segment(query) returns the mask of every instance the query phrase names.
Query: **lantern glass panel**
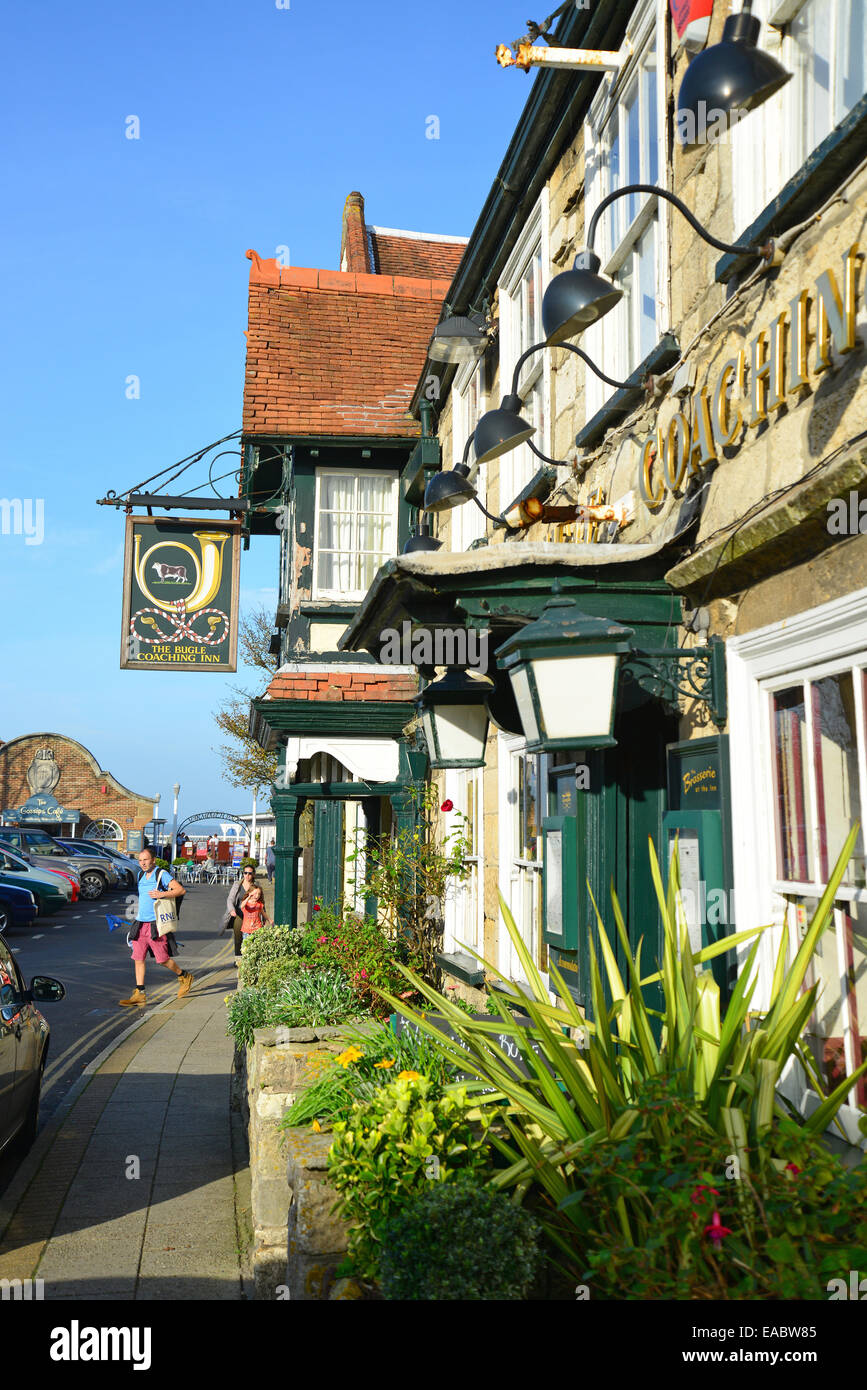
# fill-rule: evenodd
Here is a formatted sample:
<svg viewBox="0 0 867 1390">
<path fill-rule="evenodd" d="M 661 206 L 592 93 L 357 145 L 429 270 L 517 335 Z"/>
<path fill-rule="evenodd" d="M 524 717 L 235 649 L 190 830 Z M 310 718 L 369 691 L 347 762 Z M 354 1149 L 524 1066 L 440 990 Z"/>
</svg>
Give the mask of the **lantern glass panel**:
<svg viewBox="0 0 867 1390">
<path fill-rule="evenodd" d="M 510 671 L 513 692 L 526 739 L 529 743 L 534 744 L 539 741 L 539 731 L 532 699 L 528 674 L 526 668 L 522 665 L 514 668 Z"/>
<path fill-rule="evenodd" d="M 609 735 L 612 721 L 612 708 L 619 657 L 616 653 L 539 659 L 532 662 L 544 732 L 547 740 L 562 740 Z"/>
<path fill-rule="evenodd" d="M 433 743 L 428 734 L 429 714 L 424 717 L 425 730 L 430 750 L 437 748 L 435 760 L 452 763 L 483 760 L 488 721 L 487 711 L 481 702 L 464 705 L 444 705 L 434 706 L 433 719 L 436 725 L 437 743 Z"/>
</svg>

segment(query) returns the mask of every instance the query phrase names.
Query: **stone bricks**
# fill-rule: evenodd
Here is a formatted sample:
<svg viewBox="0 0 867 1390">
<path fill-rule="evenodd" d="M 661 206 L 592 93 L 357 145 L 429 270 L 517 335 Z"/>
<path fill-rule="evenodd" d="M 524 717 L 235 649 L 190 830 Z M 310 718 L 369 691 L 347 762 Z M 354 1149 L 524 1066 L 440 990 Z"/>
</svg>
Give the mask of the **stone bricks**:
<svg viewBox="0 0 867 1390">
<path fill-rule="evenodd" d="M 279 1286 L 289 1283 L 292 1298 L 326 1297 L 331 1277 L 346 1246 L 346 1228 L 332 1213 L 335 1197 L 324 1180 L 331 1138 L 326 1134 L 316 1134 L 308 1126 L 282 1132 L 278 1123 L 296 1097 L 315 1081 L 347 1043 L 345 1028 L 290 1028 L 275 1026 L 255 1029 L 253 1046 L 235 1056 L 244 1080 L 245 1114 L 249 1130 L 252 1220 L 254 1233 L 252 1264 L 257 1298 L 273 1298 Z M 353 1024 L 353 1033 L 367 1031 L 367 1023 Z M 287 1248 L 289 1253 L 289 1273 L 287 1281 Z"/>
</svg>

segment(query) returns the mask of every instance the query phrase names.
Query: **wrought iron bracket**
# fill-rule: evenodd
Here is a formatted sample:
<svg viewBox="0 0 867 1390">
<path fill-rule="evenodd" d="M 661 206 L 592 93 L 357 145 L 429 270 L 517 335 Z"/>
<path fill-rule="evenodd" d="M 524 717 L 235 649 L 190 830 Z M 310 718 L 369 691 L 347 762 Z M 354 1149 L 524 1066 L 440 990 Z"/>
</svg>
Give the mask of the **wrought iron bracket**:
<svg viewBox="0 0 867 1390">
<path fill-rule="evenodd" d="M 727 713 L 727 700 L 724 640 L 718 637 L 711 637 L 708 645 L 682 649 L 667 648 L 634 650 L 625 657 L 622 676 L 625 681 L 633 681 L 648 693 L 660 699 L 676 712 L 679 707 L 679 696 L 706 704 L 714 723 L 719 727 L 725 724 Z"/>
</svg>

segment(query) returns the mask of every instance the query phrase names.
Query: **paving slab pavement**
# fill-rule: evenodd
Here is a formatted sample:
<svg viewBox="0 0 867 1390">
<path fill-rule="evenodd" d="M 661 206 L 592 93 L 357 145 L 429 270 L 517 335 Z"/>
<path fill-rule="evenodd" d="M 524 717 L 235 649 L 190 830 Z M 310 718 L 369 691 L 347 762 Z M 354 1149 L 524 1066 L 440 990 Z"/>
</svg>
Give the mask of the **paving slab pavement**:
<svg viewBox="0 0 867 1390">
<path fill-rule="evenodd" d="M 240 1300 L 253 1294 L 246 1276 L 245 1222 L 248 1181 L 246 1148 L 239 1115 L 231 1110 L 233 1043 L 226 1033 L 225 993 L 237 982 L 232 960 L 198 980 L 187 997 L 147 1011 L 140 1027 L 131 1030 L 95 1065 L 65 1114 L 54 1119 L 22 1166 L 0 1225 L 0 1278 L 42 1278 L 46 1300 L 116 1299 L 145 1301 L 158 1298 Z"/>
</svg>

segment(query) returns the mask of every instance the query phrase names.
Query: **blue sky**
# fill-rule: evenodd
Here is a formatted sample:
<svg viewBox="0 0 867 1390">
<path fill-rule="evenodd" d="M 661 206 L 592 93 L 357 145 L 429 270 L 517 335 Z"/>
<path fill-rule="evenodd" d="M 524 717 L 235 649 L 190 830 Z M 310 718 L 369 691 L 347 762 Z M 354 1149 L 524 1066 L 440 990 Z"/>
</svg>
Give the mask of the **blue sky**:
<svg viewBox="0 0 867 1390">
<path fill-rule="evenodd" d="M 50 729 L 77 738 L 123 783 L 171 803 L 171 784 L 181 781 L 181 815 L 206 807 L 244 810 L 248 800 L 223 781 L 212 714 L 232 684 L 259 685 L 252 676 L 119 671 L 123 514 L 94 504 L 109 489 L 122 490 L 240 426 L 249 246 L 268 257 L 287 244 L 292 264 L 338 268 L 342 203 L 353 188 L 364 193 L 368 221 L 383 226 L 469 236 L 534 79 L 496 67 L 493 49 L 524 31 L 525 0 L 444 1 L 433 8 L 392 0 L 367 4 L 294 0 L 284 9 L 272 0 L 142 0 L 134 6 L 90 0 L 86 5 L 8 6 L 3 27 L 4 216 L 0 228 L 5 323 L 0 362 L 0 496 L 44 501 L 44 540 L 30 545 L 23 535 L 0 534 L 0 585 L 4 614 L 0 686 L 0 738 Z M 242 607 L 275 604 L 277 541 L 256 537 L 242 559 Z M 429 115 L 440 117 L 440 140 L 424 136 Z M 126 399 L 125 381 L 140 378 L 140 400 Z M 140 139 L 125 138 L 130 115 L 140 120 Z"/>
</svg>

